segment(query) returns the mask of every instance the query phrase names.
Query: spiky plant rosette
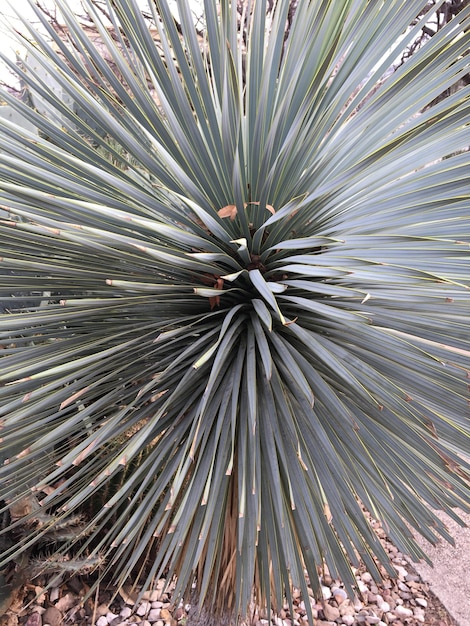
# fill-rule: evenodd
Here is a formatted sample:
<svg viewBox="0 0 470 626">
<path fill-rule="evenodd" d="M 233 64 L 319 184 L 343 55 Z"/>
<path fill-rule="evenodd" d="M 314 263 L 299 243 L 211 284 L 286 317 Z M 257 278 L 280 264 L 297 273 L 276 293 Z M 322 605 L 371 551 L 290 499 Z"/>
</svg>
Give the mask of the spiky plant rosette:
<svg viewBox="0 0 470 626">
<path fill-rule="evenodd" d="M 143 573 L 145 586 L 158 577 L 177 575 L 177 594 L 188 591 L 196 579 L 201 598 L 245 611 L 253 590 L 269 604 L 281 601 L 293 583 L 306 593 L 305 568 L 315 589 L 322 564 L 348 586 L 356 583 L 350 567 L 361 558 L 377 578 L 381 564 L 392 574 L 387 555 L 363 512 L 369 510 L 400 549 L 417 559 L 423 556 L 406 523 L 432 541 L 447 531 L 431 509 L 465 507 L 469 501 L 468 463 L 458 455 L 468 449 L 469 288 L 469 87 L 450 89 L 469 73 L 470 5 L 394 72 L 386 71 L 428 20 L 425 0 L 299 2 L 287 39 L 284 32 L 289 1 L 278 0 L 270 13 L 264 0 L 246 4 L 243 20 L 228 0 L 204 2 L 204 35 L 198 34 L 188 2 L 177 1 L 177 22 L 165 0 L 149 2 L 150 28 L 135 0 L 106 2 L 111 23 L 86 0 L 93 26 L 81 24 L 64 0 L 57 0 L 67 35 L 57 33 L 38 10 L 41 29 L 31 27 L 23 39 L 29 54 L 20 74 L 36 108 L 4 95 L 40 133 L 1 120 L 0 187 L 7 216 L 1 222 L 2 257 L 0 283 L 7 314 L 1 315 L 1 496 L 8 504 L 33 493 L 53 520 L 47 526 L 31 524 L 31 532 L 2 554 L 2 564 L 35 545 L 47 528 L 93 503 L 87 531 L 57 548 L 107 560 L 99 575 L 111 575 L 118 585 Z"/>
</svg>

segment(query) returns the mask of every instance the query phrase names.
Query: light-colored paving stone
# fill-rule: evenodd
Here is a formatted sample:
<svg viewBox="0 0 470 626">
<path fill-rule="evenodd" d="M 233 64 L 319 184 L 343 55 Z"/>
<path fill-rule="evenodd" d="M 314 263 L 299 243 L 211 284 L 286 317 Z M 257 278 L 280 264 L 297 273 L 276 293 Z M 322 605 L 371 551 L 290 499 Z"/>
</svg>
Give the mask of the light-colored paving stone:
<svg viewBox="0 0 470 626">
<path fill-rule="evenodd" d="M 415 538 L 433 562 L 433 568 L 424 562 L 412 564 L 424 580 L 429 583 L 431 589 L 444 605 L 453 618 L 462 626 L 470 626 L 470 514 L 459 512 L 460 517 L 466 522 L 467 527 L 463 528 L 445 514 L 438 511 L 438 516 L 446 525 L 455 542 L 455 547 L 443 540 L 439 542 L 437 546 L 433 546 L 419 536 Z"/>
</svg>

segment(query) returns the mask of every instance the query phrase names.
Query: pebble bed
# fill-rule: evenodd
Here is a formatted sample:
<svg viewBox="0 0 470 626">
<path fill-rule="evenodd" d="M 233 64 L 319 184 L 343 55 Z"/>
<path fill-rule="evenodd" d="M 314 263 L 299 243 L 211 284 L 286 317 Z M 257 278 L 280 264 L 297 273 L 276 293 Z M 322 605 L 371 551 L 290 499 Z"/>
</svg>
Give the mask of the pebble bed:
<svg viewBox="0 0 470 626">
<path fill-rule="evenodd" d="M 370 573 L 363 567 L 355 570 L 359 595 L 354 601 L 349 599 L 340 582 L 326 575 L 322 578 L 322 588 L 323 600 L 319 602 L 313 598 L 313 590 L 308 599 L 315 619 L 314 625 L 309 624 L 305 608 L 305 602 L 298 589 L 293 592 L 294 605 L 292 613 L 287 603 L 270 621 L 263 610 L 255 610 L 250 622 L 245 622 L 240 626 L 389 626 L 451 625 L 454 621 L 442 621 L 428 616 L 430 594 L 426 583 L 422 581 L 405 557 L 386 538 L 382 530 L 378 528 L 378 534 L 387 550 L 397 574 L 397 579 L 386 578 L 379 586 L 373 579 Z M 162 578 L 153 590 L 144 593 L 137 603 L 137 592 L 124 588 L 114 600 L 110 592 L 102 591 L 97 599 L 80 604 L 79 598 L 83 591 L 71 583 L 52 589 L 28 608 L 27 615 L 19 616 L 18 625 L 31 626 L 59 626 L 64 623 L 82 626 L 126 626 L 130 624 L 141 626 L 185 626 L 191 608 L 189 604 L 174 605 L 171 601 L 171 587 Z M 41 589 L 35 587 L 36 594 Z"/>
</svg>

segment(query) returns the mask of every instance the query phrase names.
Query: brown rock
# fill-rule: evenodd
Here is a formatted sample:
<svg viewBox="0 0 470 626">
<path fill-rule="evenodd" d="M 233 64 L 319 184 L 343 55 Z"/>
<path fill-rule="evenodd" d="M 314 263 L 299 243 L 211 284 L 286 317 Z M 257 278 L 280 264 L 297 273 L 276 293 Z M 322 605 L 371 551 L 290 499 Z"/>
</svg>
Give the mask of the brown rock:
<svg viewBox="0 0 470 626">
<path fill-rule="evenodd" d="M 343 616 L 352 616 L 354 615 L 356 611 L 354 607 L 349 599 L 348 599 L 343 602 L 339 608 L 340 615 Z"/>
<path fill-rule="evenodd" d="M 340 612 L 338 608 L 330 605 L 331 604 L 325 604 L 323 607 L 323 612 L 326 619 L 326 620 L 330 621 L 334 621 L 340 617 Z"/>
<path fill-rule="evenodd" d="M 96 608 L 95 612 L 95 616 L 98 618 L 102 616 L 106 616 L 109 612 L 110 610 L 108 604 L 99 604 Z M 59 608 L 60 610 L 60 607 L 56 607 Z"/>
<path fill-rule="evenodd" d="M 69 592 L 63 596 L 55 603 L 55 607 L 60 611 L 64 613 L 70 609 L 74 606 L 79 603 L 78 597 Z"/>
<path fill-rule="evenodd" d="M 159 601 L 162 595 L 161 590 L 162 589 L 155 589 L 157 590 L 145 591 L 142 596 L 142 600 L 145 600 L 151 602 L 155 602 Z"/>
<path fill-rule="evenodd" d="M 173 623 L 177 624 L 176 620 L 174 620 L 169 610 L 164 608 L 162 608 L 160 614 L 160 618 L 165 621 L 166 624 L 171 624 L 169 625 L 173 626 Z"/>
<path fill-rule="evenodd" d="M 41 616 L 37 613 L 31 613 L 31 614 L 28 618 L 24 624 L 24 626 L 42 626 L 42 621 Z M 17 625 L 18 623 L 18 619 L 15 614 L 16 620 Z M 7 626 L 3 622 L 1 622 L 2 626 Z M 12 626 L 14 625 L 10 624 L 8 626 Z"/>
<path fill-rule="evenodd" d="M 60 626 L 63 620 L 63 616 L 61 612 L 55 606 L 51 606 L 46 609 L 42 616 L 42 624 L 48 624 L 51 626 Z"/>
</svg>

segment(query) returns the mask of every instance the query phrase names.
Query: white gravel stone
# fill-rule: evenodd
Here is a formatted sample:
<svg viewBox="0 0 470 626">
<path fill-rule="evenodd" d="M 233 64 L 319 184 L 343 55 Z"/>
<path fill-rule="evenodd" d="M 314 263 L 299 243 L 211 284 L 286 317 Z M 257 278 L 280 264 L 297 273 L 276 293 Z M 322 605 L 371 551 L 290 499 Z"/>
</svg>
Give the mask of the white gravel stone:
<svg viewBox="0 0 470 626">
<path fill-rule="evenodd" d="M 159 580 L 159 584 L 157 586 L 157 590 L 147 591 L 143 593 L 142 599 L 146 601 L 152 602 L 157 601 L 159 600 L 161 595 L 162 595 L 161 591 L 163 584 L 163 582 L 161 586 Z"/>
<path fill-rule="evenodd" d="M 350 615 L 346 615 L 342 616 L 342 624 L 345 626 L 353 626 L 355 620 L 354 616 Z"/>
<path fill-rule="evenodd" d="M 105 616 L 101 616 L 96 622 L 96 626 L 108 626 L 108 622 Z"/>
<path fill-rule="evenodd" d="M 155 609 L 151 609 L 147 615 L 147 619 L 151 622 L 155 622 L 159 620 L 161 616 L 161 610 L 162 609 L 159 608 Z"/>
<path fill-rule="evenodd" d="M 334 597 L 338 604 L 339 605 L 343 603 L 347 598 L 347 594 L 345 590 L 341 588 L 336 587 L 332 589 L 332 593 Z"/>
<path fill-rule="evenodd" d="M 426 608 L 428 604 L 426 599 L 419 597 L 415 597 L 415 600 L 417 604 L 424 608 Z"/>
<path fill-rule="evenodd" d="M 118 615 L 111 613 L 113 612 L 107 612 L 105 616 L 108 623 L 109 624 L 118 617 L 119 617 Z"/>
<path fill-rule="evenodd" d="M 151 603 L 148 601 L 142 601 L 140 605 L 138 607 L 135 613 L 139 616 L 143 616 L 147 614 L 151 609 Z"/>
<path fill-rule="evenodd" d="M 381 610 L 385 613 L 387 613 L 391 611 L 390 603 L 383 601 L 381 605 L 378 605 Z"/>
<path fill-rule="evenodd" d="M 133 611 L 128 605 L 121 610 L 119 615 L 124 619 L 126 619 L 130 617 L 132 615 Z"/>
<path fill-rule="evenodd" d="M 395 565 L 395 568 L 398 574 L 398 577 L 402 580 L 404 580 L 408 574 L 407 570 L 403 567 L 399 565 Z"/>
<path fill-rule="evenodd" d="M 331 598 L 332 597 L 332 593 L 329 587 L 325 586 L 322 586 L 322 595 L 325 600 L 327 600 Z"/>
<path fill-rule="evenodd" d="M 51 604 L 53 604 L 59 599 L 60 595 L 60 591 L 59 587 L 55 587 L 51 589 L 49 593 L 49 600 Z"/>
<path fill-rule="evenodd" d="M 393 612 L 396 616 L 401 617 L 410 617 L 414 614 L 412 610 L 402 606 L 403 605 L 397 605 L 397 606 Z"/>
<path fill-rule="evenodd" d="M 372 581 L 372 577 L 370 573 L 368 572 L 364 572 L 361 576 L 362 581 L 368 583 Z"/>
</svg>

